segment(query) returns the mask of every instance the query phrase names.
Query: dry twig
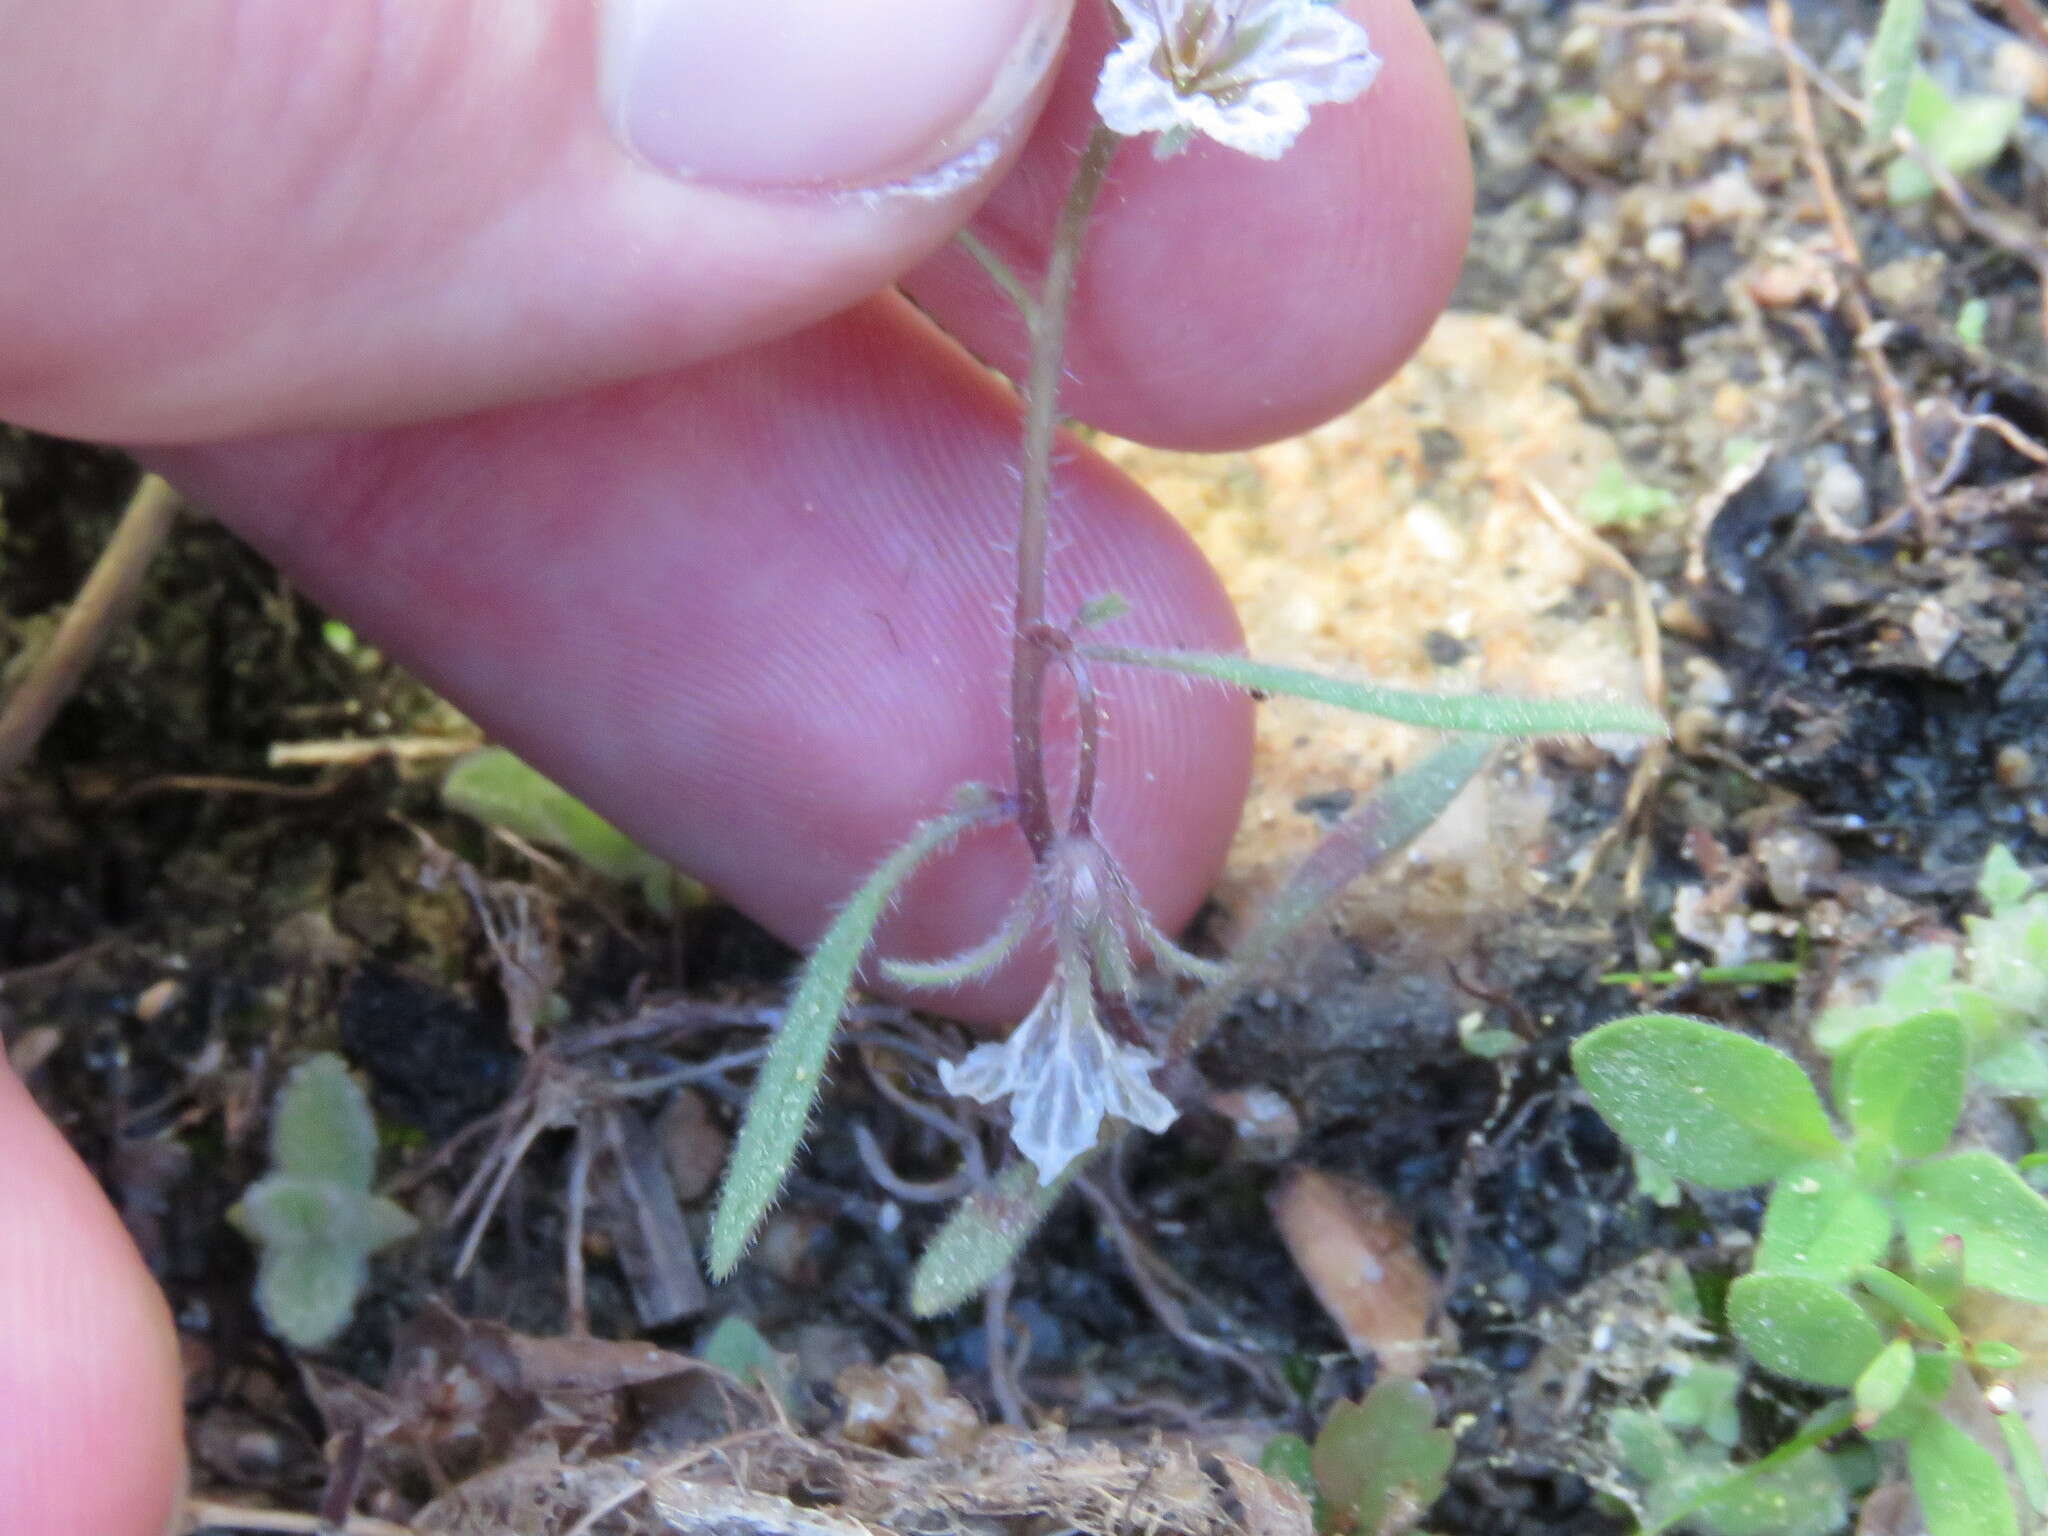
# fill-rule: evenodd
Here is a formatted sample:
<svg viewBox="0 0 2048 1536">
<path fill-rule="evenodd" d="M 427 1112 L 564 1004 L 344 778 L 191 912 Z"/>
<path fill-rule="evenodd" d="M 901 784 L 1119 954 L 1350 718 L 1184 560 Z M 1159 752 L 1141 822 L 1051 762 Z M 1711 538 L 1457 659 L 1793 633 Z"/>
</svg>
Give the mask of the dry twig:
<svg viewBox="0 0 2048 1536">
<path fill-rule="evenodd" d="M 174 526 L 179 504 L 178 494 L 160 477 L 145 474 L 126 505 L 115 532 L 48 645 L 0 711 L 0 779 L 24 765 L 61 706 L 71 696 L 110 632 L 126 615 L 149 565 Z"/>
</svg>

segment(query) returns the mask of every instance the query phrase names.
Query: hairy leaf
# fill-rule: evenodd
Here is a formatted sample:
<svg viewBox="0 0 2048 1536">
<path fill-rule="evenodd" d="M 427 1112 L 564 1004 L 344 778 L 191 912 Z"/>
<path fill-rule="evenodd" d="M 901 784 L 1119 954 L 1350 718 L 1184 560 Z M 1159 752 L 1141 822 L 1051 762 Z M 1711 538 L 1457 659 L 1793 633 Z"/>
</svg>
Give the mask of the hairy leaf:
<svg viewBox="0 0 2048 1536">
<path fill-rule="evenodd" d="M 1882 1334 L 1863 1307 L 1839 1287 L 1809 1276 L 1750 1273 L 1737 1279 L 1728 1290 L 1728 1316 L 1736 1335 L 1761 1365 L 1783 1376 L 1824 1386 L 1851 1387 L 1885 1344 Z"/>
<path fill-rule="evenodd" d="M 1049 1185 L 1040 1184 L 1036 1168 L 1026 1160 L 1010 1164 L 991 1183 L 962 1200 L 919 1258 L 912 1278 L 911 1309 L 916 1317 L 933 1317 L 952 1310 L 979 1294 L 1008 1266 L 1088 1160 L 1086 1154 L 1072 1163 Z"/>
<path fill-rule="evenodd" d="M 275 1171 L 301 1178 L 327 1180 L 352 1189 L 367 1190 L 373 1180 L 377 1141 L 375 1121 L 366 1096 L 338 1055 L 325 1052 L 294 1067 L 275 1101 L 271 1126 L 271 1165 Z"/>
<path fill-rule="evenodd" d="M 1453 694 L 1406 690 L 1326 676 L 1315 672 L 1219 653 L 1091 645 L 1080 648 L 1091 659 L 1150 667 L 1219 681 L 1252 692 L 1279 693 L 1404 723 L 1446 731 L 1509 736 L 1574 735 L 1611 733 L 1662 737 L 1667 731 L 1662 717 L 1647 706 L 1614 698 L 1534 699 L 1478 694 Z"/>
<path fill-rule="evenodd" d="M 1960 1117 L 1967 1073 L 1967 1047 L 1961 1022 L 1952 1014 L 1935 1010 L 1910 1018 L 1859 1043 L 1847 1061 L 1841 1106 L 1858 1135 L 1905 1158 L 1927 1158 L 1945 1149 Z"/>
<path fill-rule="evenodd" d="M 1906 1169 L 1901 1176 L 1898 1210 L 1915 1265 L 1933 1264 L 1941 1258 L 1944 1238 L 1952 1234 L 1962 1239 L 1964 1279 L 1970 1286 L 2048 1305 L 2048 1203 L 2004 1160 L 1988 1150 L 1975 1149 Z"/>
<path fill-rule="evenodd" d="M 2002 1470 L 1993 1454 L 1940 1414 L 1928 1414 L 1907 1438 L 1908 1471 L 1929 1536 L 2018 1536 L 2018 1521 Z"/>
<path fill-rule="evenodd" d="M 1681 1177 L 1712 1188 L 1735 1189 L 1769 1181 L 1813 1161 L 1841 1156 L 1842 1151 L 1811 1082 L 1791 1058 L 1763 1043 L 1693 1018 L 1652 1014 L 1615 1021 L 1583 1036 L 1571 1050 L 1575 1070 L 1599 1111 L 1634 1150 L 1675 1170 Z"/>
<path fill-rule="evenodd" d="M 783 1022 L 759 1074 L 724 1180 L 713 1224 L 709 1264 L 714 1279 L 729 1276 L 781 1188 L 801 1141 L 845 1003 L 873 933 L 898 891 L 920 865 L 970 829 L 991 819 L 987 805 L 978 803 L 923 823 L 858 889 L 808 957 Z"/>
<path fill-rule="evenodd" d="M 1754 1267 L 1761 1272 L 1802 1274 L 1840 1283 L 1883 1257 L 1891 1239 L 1893 1220 L 1884 1205 L 1857 1181 L 1854 1171 L 1841 1163 L 1820 1162 L 1788 1172 L 1778 1180 L 1767 1205 Z"/>
</svg>

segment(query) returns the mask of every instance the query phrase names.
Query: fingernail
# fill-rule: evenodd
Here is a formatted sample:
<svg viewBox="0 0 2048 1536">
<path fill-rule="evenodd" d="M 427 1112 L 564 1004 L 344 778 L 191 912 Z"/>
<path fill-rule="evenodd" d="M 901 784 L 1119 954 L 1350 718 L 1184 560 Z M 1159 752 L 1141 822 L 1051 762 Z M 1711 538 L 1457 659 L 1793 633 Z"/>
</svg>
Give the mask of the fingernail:
<svg viewBox="0 0 2048 1536">
<path fill-rule="evenodd" d="M 1057 59 L 1073 0 L 603 0 L 599 87 L 614 134 L 634 155 L 662 172 L 682 178 L 746 189 L 865 188 L 919 179 L 957 163 L 993 159 L 989 146 L 1016 123 Z"/>
</svg>

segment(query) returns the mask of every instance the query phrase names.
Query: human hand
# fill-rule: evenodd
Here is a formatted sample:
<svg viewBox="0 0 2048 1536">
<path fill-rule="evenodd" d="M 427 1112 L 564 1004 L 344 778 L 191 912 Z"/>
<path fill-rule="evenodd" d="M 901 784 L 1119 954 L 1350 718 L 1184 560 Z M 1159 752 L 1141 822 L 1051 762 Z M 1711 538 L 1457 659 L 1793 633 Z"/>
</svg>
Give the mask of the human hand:
<svg viewBox="0 0 2048 1536">
<path fill-rule="evenodd" d="M 619 0 L 603 14 L 556 0 L 436 0 L 411 6 L 0 0 L 9 47 L 0 60 L 0 418 L 126 444 L 537 765 L 792 941 L 804 941 L 882 852 L 960 782 L 1008 777 L 1002 701 L 1016 444 L 1013 405 L 960 347 L 1013 366 L 1023 353 L 1015 316 L 948 237 L 963 223 L 1029 270 L 1081 138 L 1105 24 L 1084 0 L 1067 62 L 1045 80 L 1065 0 Z M 1362 102 L 1329 110 L 1277 166 L 1206 147 L 1162 165 L 1137 146 L 1117 164 L 1081 277 L 1064 408 L 1111 431 L 1168 446 L 1233 447 L 1309 426 L 1368 392 L 1414 348 L 1455 280 L 1470 203 L 1463 139 L 1439 65 L 1406 0 L 1356 0 L 1386 67 Z M 181 1455 L 177 1356 L 163 1306 L 89 1175 L 0 1070 L 0 1480 L 18 1536 L 155 1536 L 169 1514 Z M 1120 679 L 1100 824 L 1163 923 L 1183 921 L 1216 869 L 1243 796 L 1249 723 L 1229 698 L 1140 672 Z M 1078 449 L 1061 469 L 1056 604 L 1115 589 L 1133 600 L 1141 638 L 1227 648 L 1238 635 L 1220 588 L 1180 530 L 1112 469 Z M 1010 838 L 973 842 L 915 886 L 888 936 L 904 952 L 940 953 L 984 934 L 1028 866 Z M 923 194 L 819 191 L 918 176 L 983 144 L 988 161 Z M 1021 999 L 989 993 L 963 1005 L 993 1019 Z M 899 278 L 925 314 L 884 290 Z M 609 96 L 589 86 L 601 52 Z"/>
</svg>

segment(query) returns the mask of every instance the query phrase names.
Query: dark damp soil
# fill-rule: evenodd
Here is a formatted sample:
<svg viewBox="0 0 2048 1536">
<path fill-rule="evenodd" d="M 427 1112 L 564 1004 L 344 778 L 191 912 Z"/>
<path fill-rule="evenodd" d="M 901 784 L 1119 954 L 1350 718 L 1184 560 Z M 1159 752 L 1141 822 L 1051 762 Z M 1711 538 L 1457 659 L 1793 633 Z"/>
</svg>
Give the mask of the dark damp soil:
<svg viewBox="0 0 2048 1536">
<path fill-rule="evenodd" d="M 1650 994 L 1793 1045 L 1835 976 L 1957 922 L 1991 843 L 2048 865 L 2048 489 L 2037 464 L 1970 416 L 2048 439 L 2048 355 L 2035 272 L 1937 200 L 1894 210 L 1849 124 L 1822 113 L 1923 462 L 1942 473 L 1936 527 L 1856 541 L 1905 494 L 1888 422 L 1840 308 L 1774 51 L 1707 18 L 1648 25 L 1587 5 L 1439 0 L 1425 8 L 1471 116 L 1481 221 L 1458 304 L 1508 314 L 1568 351 L 1586 408 L 1675 509 L 1612 534 L 1656 595 L 1678 743 L 1636 827 L 1579 902 L 1515 911 L 1450 959 L 1340 936 L 1297 986 L 1253 992 L 1199 1058 L 1210 1084 L 1277 1091 L 1300 1124 L 1284 1146 L 1245 1146 L 1220 1114 L 1196 1109 L 1173 1136 L 1126 1148 L 1097 1203 L 1069 1199 L 1020 1263 L 1006 1306 L 1018 1384 L 1035 1405 L 1080 1430 L 1211 1433 L 1245 1450 L 1370 1383 L 1273 1235 L 1266 1198 L 1283 1161 L 1368 1180 L 1390 1194 L 1443 1287 L 1441 1349 L 1427 1376 L 1461 1449 L 1431 1529 L 1465 1534 L 1627 1530 L 1599 1427 L 1607 1407 L 1648 1400 L 1682 1347 L 1713 1352 L 1715 1287 L 1737 1269 L 1757 1212 L 1747 1196 L 1642 1198 L 1631 1165 L 1571 1082 L 1569 1040 L 1641 1001 L 1601 973 L 1713 956 L 1683 888 L 1768 936 L 1801 932 L 1798 982 Z M 387 1152 L 428 1235 L 378 1261 L 355 1323 L 320 1360 L 340 1376 L 382 1383 L 392 1347 L 432 1301 L 536 1335 L 563 1331 L 568 1132 L 541 1131 L 465 1277 L 450 1276 L 461 1225 L 445 1219 L 483 1144 L 430 1164 L 462 1129 L 515 1098 L 528 1064 L 510 1039 L 504 971 L 437 848 L 546 910 L 562 1036 L 671 1011 L 676 1028 L 603 1054 L 600 1080 L 713 1062 L 758 1040 L 793 957 L 715 903 L 667 916 L 569 867 L 541 867 L 438 804 L 436 765 L 272 769 L 274 742 L 463 733 L 463 721 L 323 616 L 224 532 L 192 520 L 27 773 L 0 787 L 0 1029 L 39 1097 L 108 1188 L 172 1302 L 187 1345 L 192 1442 L 201 1486 L 310 1508 L 327 1478 L 321 1405 L 252 1308 L 253 1259 L 224 1212 L 263 1167 L 263 1109 L 289 1062 L 340 1049 L 369 1084 Z M 913 1323 L 902 1302 L 910 1264 L 943 1208 L 877 1182 L 862 1135 L 912 1184 L 950 1178 L 958 1151 L 891 1088 L 932 1097 L 945 1028 L 881 1010 L 862 1061 L 849 1062 L 757 1263 L 686 1316 L 644 1326 L 619 1190 L 601 1191 L 586 1246 L 592 1331 L 690 1350 L 715 1317 L 743 1314 L 792 1359 L 800 1421 L 828 1423 L 837 1369 L 905 1349 L 931 1354 L 984 1413 L 997 1410 L 983 1311 Z M 103 544 L 133 472 L 111 453 L 0 431 L 0 670 L 33 650 Z M 1622 815 L 1627 775 L 1561 773 L 1551 836 L 1561 863 Z M 2040 228 L 2044 185 L 2034 118 L 1984 190 Z M 1811 53 L 1846 79 L 1864 9 L 1816 0 L 1798 13 Z M 1961 69 L 2011 43 L 1983 17 L 1949 15 L 1930 46 Z M 745 1064 L 698 1084 L 716 1142 L 744 1094 Z M 1476 1010 L 1523 1042 L 1499 1061 L 1460 1048 L 1459 1021 Z M 1673 1312 L 1673 1266 L 1693 1275 L 1705 1318 Z M 1759 1446 L 1789 1410 L 1760 1390 L 1750 1404 Z M 685 1226 L 702 1243 L 710 1196 L 685 1189 Z M 1957 339 L 1963 305 L 1981 304 L 1982 339 Z M 645 1131 L 658 1100 L 616 1111 Z"/>
</svg>

